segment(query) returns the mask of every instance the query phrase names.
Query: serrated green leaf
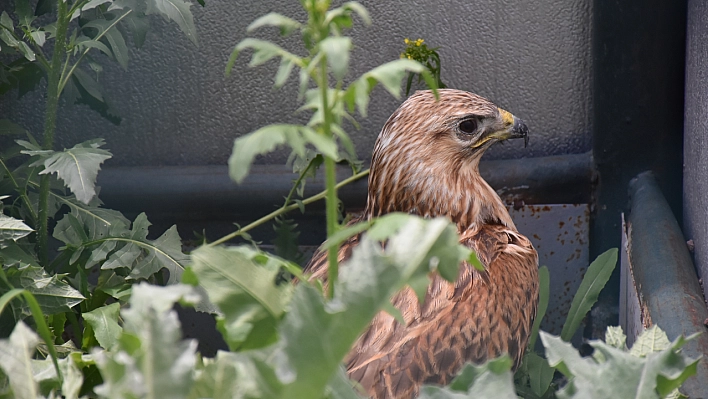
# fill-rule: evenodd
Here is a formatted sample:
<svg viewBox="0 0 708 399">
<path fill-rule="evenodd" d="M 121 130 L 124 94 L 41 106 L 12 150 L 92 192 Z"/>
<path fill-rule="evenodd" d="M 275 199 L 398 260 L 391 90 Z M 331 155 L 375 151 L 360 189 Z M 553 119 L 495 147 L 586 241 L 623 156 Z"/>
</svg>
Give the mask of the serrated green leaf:
<svg viewBox="0 0 708 399">
<path fill-rule="evenodd" d="M 13 218 L 0 213 L 0 242 L 12 240 L 15 241 L 32 233 L 34 230 L 25 224 L 22 220 Z"/>
<path fill-rule="evenodd" d="M 112 304 L 100 307 L 92 311 L 83 313 L 82 316 L 92 327 L 97 341 L 104 349 L 111 349 L 118 339 L 123 329 L 118 325 L 118 319 L 120 308 L 120 304 L 114 303 Z"/>
<path fill-rule="evenodd" d="M 180 0 L 148 0 L 146 14 L 161 14 L 162 16 L 175 22 L 186 36 L 196 45 L 198 45 L 196 28 L 193 20 L 193 16 L 190 10 L 191 3 Z"/>
<path fill-rule="evenodd" d="M 60 276 L 47 274 L 42 268 L 34 266 L 28 266 L 21 268 L 12 267 L 5 270 L 8 280 L 12 286 L 24 289 L 33 294 L 39 304 L 42 311 L 45 315 L 50 315 L 70 311 L 72 307 L 82 302 L 85 298 L 82 294 L 68 284 L 61 280 Z M 31 314 L 28 307 L 23 301 L 16 311 L 26 315 Z"/>
<path fill-rule="evenodd" d="M 87 48 L 95 48 L 112 58 L 113 54 L 109 48 L 103 43 L 99 41 L 91 39 L 86 36 L 81 36 L 76 39 L 76 45 L 78 50 L 84 50 Z"/>
<path fill-rule="evenodd" d="M 103 397 L 143 397 L 186 398 L 193 383 L 193 371 L 196 360 L 196 341 L 181 341 L 181 332 L 177 314 L 172 308 L 177 301 L 187 301 L 193 303 L 199 299 L 194 293 L 192 287 L 181 285 L 162 287 L 142 283 L 134 286 L 129 308 L 120 312 L 125 321 L 124 332 L 111 352 L 94 350 L 92 353 L 103 378 L 103 384 L 95 388 L 95 392 Z"/>
<path fill-rule="evenodd" d="M 619 349 L 626 349 L 626 336 L 620 326 L 608 326 L 605 336 L 605 340 L 606 344 Z M 667 340 L 668 343 L 668 337 Z"/>
<path fill-rule="evenodd" d="M 229 159 L 229 173 L 232 179 L 239 183 L 246 177 L 253 161 L 256 156 L 270 152 L 280 145 L 288 144 L 295 153 L 301 156 L 305 156 L 305 144 L 311 144 L 319 151 L 328 156 L 337 157 L 336 143 L 332 139 L 318 133 L 307 126 L 283 124 L 276 124 L 267 126 L 235 139 L 232 154 Z"/>
<path fill-rule="evenodd" d="M 9 339 L 0 339 L 0 367 L 8 378 L 14 398 L 23 399 L 36 399 L 39 395 L 37 383 L 35 382 L 31 359 L 39 342 L 39 338 L 24 322 L 20 321 L 16 325 Z"/>
<path fill-rule="evenodd" d="M 354 109 L 355 104 L 362 116 L 366 117 L 369 99 L 369 95 L 378 82 L 392 95 L 396 98 L 400 98 L 402 82 L 408 72 L 417 73 L 421 74 L 430 87 L 436 88 L 436 85 L 429 71 L 421 64 L 416 61 L 405 59 L 400 59 L 378 66 L 364 74 L 347 88 L 344 98 L 350 110 Z"/>
<path fill-rule="evenodd" d="M 147 251 L 147 255 L 143 258 L 139 260 L 132 270 L 129 277 L 135 279 L 146 278 L 164 268 L 168 270 L 170 275 L 168 280 L 168 284 L 173 284 L 180 281 L 182 272 L 190 258 L 181 251 L 181 240 L 176 227 L 177 226 L 173 226 L 155 240 L 150 242 L 137 244 Z"/>
<path fill-rule="evenodd" d="M 262 265 L 254 261 L 254 256 L 259 253 L 249 253 L 248 249 L 242 247 L 230 248 L 201 246 L 192 253 L 192 269 L 198 278 L 200 285 L 208 294 L 210 301 L 219 307 L 224 316 L 222 326 L 225 332 L 224 337 L 232 350 L 242 349 L 244 345 L 250 348 L 261 346 L 270 343 L 275 336 L 275 326 L 284 312 L 285 305 L 289 302 L 292 286 L 286 284 L 276 285 L 276 278 L 280 270 L 275 264 L 269 263 Z"/>
<path fill-rule="evenodd" d="M 39 267 L 39 264 L 36 258 L 29 252 L 15 242 L 5 242 L 0 250 L 0 259 L 4 267 L 13 267 L 22 268 L 28 266 L 34 266 Z"/>
<path fill-rule="evenodd" d="M 333 36 L 326 38 L 319 43 L 320 49 L 326 56 L 328 64 L 336 79 L 341 80 L 346 74 L 348 69 L 350 52 L 352 45 L 351 38 L 347 37 L 340 37 Z"/>
<path fill-rule="evenodd" d="M 42 158 L 29 166 L 44 165 L 44 170 L 39 174 L 46 174 L 55 173 L 64 181 L 66 185 L 75 195 L 77 199 L 87 205 L 96 194 L 95 189 L 95 183 L 97 174 L 100 169 L 100 164 L 112 156 L 110 152 L 99 148 L 104 143 L 103 139 L 95 139 L 78 144 L 72 148 L 59 152 L 52 152 L 49 154 L 40 154 L 30 151 L 21 151 L 30 155 L 40 155 Z"/>
<path fill-rule="evenodd" d="M 650 353 L 645 357 L 638 357 L 599 341 L 591 341 L 590 345 L 601 355 L 582 359 L 574 347 L 560 338 L 541 332 L 540 336 L 545 347 L 549 364 L 556 367 L 569 378 L 569 382 L 558 394 L 558 398 L 589 398 L 612 397 L 646 399 L 664 397 L 680 386 L 687 377 L 696 373 L 697 360 L 688 359 L 679 352 L 679 348 L 686 342 L 681 336 L 669 347 L 659 352 Z"/>
<path fill-rule="evenodd" d="M 598 298 L 599 294 L 606 284 L 610 277 L 616 265 L 618 250 L 613 248 L 600 255 L 590 264 L 582 281 L 574 297 L 566 320 L 564 323 L 561 334 L 562 339 L 569 342 L 583 320 Z"/>
<path fill-rule="evenodd" d="M 299 57 L 285 50 L 281 47 L 273 43 L 264 40 L 249 38 L 247 38 L 238 43 L 238 44 L 232 52 L 226 67 L 225 73 L 228 77 L 240 52 L 250 47 L 254 51 L 249 66 L 254 67 L 262 64 L 275 57 L 281 57 L 289 60 L 297 65 L 302 65 L 302 59 Z"/>
<path fill-rule="evenodd" d="M 432 386 L 423 386 L 420 393 L 419 399 L 465 399 L 484 398 L 517 399 L 513 383 L 513 377 L 511 371 L 512 360 L 507 356 L 503 356 L 479 366 L 469 364 L 464 367 L 459 374 L 447 388 Z"/>
<path fill-rule="evenodd" d="M 251 32 L 263 26 L 272 26 L 279 27 L 281 35 L 286 36 L 298 29 L 302 26 L 299 22 L 275 12 L 271 12 L 258 18 L 247 27 L 247 31 Z"/>
<path fill-rule="evenodd" d="M 665 332 L 660 329 L 657 325 L 652 325 L 651 327 L 643 331 L 636 339 L 629 353 L 638 357 L 646 357 L 649 353 L 659 352 L 671 346 L 671 344 Z"/>
</svg>

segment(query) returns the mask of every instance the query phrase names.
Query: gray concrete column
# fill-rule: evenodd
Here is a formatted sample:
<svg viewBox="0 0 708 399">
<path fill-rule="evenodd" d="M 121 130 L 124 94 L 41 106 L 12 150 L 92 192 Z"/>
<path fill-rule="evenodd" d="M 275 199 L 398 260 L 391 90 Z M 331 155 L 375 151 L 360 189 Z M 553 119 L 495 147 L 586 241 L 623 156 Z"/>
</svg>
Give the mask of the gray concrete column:
<svg viewBox="0 0 708 399">
<path fill-rule="evenodd" d="M 684 154 L 684 181 L 683 185 L 684 227 L 686 239 L 693 240 L 695 247 L 695 262 L 699 275 L 705 280 L 708 276 L 708 2 L 701 0 L 689 0 L 688 5 L 686 64 Z"/>
</svg>

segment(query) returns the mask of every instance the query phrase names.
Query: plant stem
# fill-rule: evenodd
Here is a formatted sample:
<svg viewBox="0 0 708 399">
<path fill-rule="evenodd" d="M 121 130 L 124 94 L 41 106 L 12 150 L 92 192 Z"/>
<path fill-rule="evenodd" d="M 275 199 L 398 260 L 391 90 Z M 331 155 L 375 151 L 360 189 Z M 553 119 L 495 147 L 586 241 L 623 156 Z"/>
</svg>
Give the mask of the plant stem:
<svg viewBox="0 0 708 399">
<path fill-rule="evenodd" d="M 26 189 L 20 186 L 14 177 L 11 170 L 10 170 L 2 159 L 0 159 L 0 164 L 6 172 L 17 193 L 19 194 L 25 205 L 29 213 L 33 223 L 36 226 L 37 215 L 36 214 L 29 198 L 26 193 Z"/>
<path fill-rule="evenodd" d="M 338 225 L 338 201 L 336 183 L 336 167 L 335 160 L 324 154 L 325 176 L 327 238 L 336 233 Z M 331 110 L 328 103 L 329 86 L 328 81 L 326 57 L 322 57 L 320 61 L 320 80 L 319 84 L 321 92 L 321 96 L 323 117 L 323 134 L 328 137 L 332 136 L 331 126 L 332 122 Z M 339 246 L 334 246 L 328 249 L 328 295 L 331 299 L 334 295 L 334 288 L 338 275 L 338 258 Z"/>
<path fill-rule="evenodd" d="M 280 208 L 266 215 L 236 231 L 217 240 L 205 245 L 209 247 L 222 244 L 247 232 L 255 228 L 276 217 L 299 208 L 299 204 L 292 204 Z M 367 169 L 342 181 L 335 186 L 338 189 L 359 179 L 368 175 L 371 170 Z M 326 197 L 327 191 L 325 190 L 302 201 L 302 204 L 307 205 L 322 199 Z"/>
<path fill-rule="evenodd" d="M 57 0 L 58 14 L 57 18 L 55 43 L 48 76 L 48 88 L 45 115 L 43 146 L 45 150 L 53 150 L 53 142 L 56 123 L 57 111 L 60 93 L 61 65 L 65 54 L 69 16 L 67 10 L 67 3 L 62 0 Z M 50 185 L 49 175 L 41 175 L 40 184 L 38 210 L 38 220 L 39 224 L 38 235 L 38 250 L 40 262 L 45 267 L 48 263 L 48 200 Z"/>
</svg>

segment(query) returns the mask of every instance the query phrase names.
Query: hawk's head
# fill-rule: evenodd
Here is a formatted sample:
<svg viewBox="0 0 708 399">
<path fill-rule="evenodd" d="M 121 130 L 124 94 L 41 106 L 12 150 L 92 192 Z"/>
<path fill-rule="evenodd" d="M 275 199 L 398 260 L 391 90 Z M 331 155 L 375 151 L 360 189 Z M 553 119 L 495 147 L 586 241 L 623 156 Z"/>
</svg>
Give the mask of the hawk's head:
<svg viewBox="0 0 708 399">
<path fill-rule="evenodd" d="M 432 217 L 441 215 L 450 217 L 462 230 L 479 221 L 497 221 L 509 226 L 513 225 L 500 199 L 479 175 L 478 166 L 483 153 L 494 143 L 513 138 L 523 138 L 527 140 L 528 129 L 523 121 L 484 98 L 468 92 L 450 89 L 440 89 L 438 101 L 431 91 L 418 91 L 406 100 L 386 122 L 376 142 L 372 158 L 367 214 L 370 217 L 397 211 Z"/>
</svg>

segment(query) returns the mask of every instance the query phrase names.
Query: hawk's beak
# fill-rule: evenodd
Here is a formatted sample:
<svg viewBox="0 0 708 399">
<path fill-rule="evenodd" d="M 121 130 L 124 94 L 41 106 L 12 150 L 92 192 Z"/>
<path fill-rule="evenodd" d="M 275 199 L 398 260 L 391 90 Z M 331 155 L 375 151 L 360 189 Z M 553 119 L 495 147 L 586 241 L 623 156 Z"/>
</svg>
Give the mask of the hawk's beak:
<svg viewBox="0 0 708 399">
<path fill-rule="evenodd" d="M 525 147 L 528 145 L 528 128 L 523 120 L 516 117 L 507 111 L 499 109 L 506 128 L 493 134 L 494 137 L 501 141 L 509 139 L 519 138 L 523 138 Z"/>
</svg>

